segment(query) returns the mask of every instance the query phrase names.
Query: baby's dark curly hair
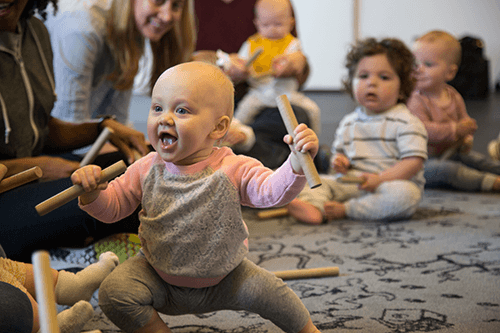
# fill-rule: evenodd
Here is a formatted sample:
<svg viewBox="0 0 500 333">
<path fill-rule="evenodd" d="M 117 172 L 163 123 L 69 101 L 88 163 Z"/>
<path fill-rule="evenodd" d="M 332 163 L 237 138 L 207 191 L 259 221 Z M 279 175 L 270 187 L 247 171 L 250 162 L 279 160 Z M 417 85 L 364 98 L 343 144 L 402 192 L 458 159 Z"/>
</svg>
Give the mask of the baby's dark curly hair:
<svg viewBox="0 0 500 333">
<path fill-rule="evenodd" d="M 54 12 L 57 11 L 57 6 L 58 0 L 29 0 L 26 5 L 21 17 L 23 18 L 27 18 L 32 16 L 36 13 L 38 13 L 41 17 L 45 19 L 46 17 L 46 13 L 45 11 L 47 7 L 51 2 L 54 8 Z"/>
<path fill-rule="evenodd" d="M 369 38 L 359 41 L 353 45 L 346 57 L 345 65 L 348 70 L 348 75 L 342 82 L 345 90 L 354 98 L 353 88 L 352 84 L 355 77 L 358 64 L 363 58 L 380 54 L 385 54 L 389 62 L 399 77 L 400 81 L 400 94 L 398 99 L 398 103 L 406 103 L 415 86 L 415 80 L 412 74 L 415 63 L 415 59 L 412 53 L 402 41 L 392 38 L 383 39 L 379 41 L 374 38 Z"/>
</svg>

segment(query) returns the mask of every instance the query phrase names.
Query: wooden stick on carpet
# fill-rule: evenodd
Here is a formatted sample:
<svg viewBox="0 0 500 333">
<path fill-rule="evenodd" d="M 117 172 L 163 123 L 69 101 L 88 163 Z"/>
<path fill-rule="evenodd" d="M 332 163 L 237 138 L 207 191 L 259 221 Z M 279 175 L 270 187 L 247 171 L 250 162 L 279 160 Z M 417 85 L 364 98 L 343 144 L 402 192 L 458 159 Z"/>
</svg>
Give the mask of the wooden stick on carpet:
<svg viewBox="0 0 500 333">
<path fill-rule="evenodd" d="M 281 115 L 289 135 L 293 138 L 295 137 L 294 132 L 295 129 L 298 125 L 298 123 L 294 113 L 291 105 L 286 95 L 281 95 L 276 98 L 276 102 Z M 313 188 L 317 187 L 321 185 L 321 180 L 318 173 L 311 156 L 309 153 L 296 152 L 296 155 L 298 158 L 310 187 Z"/>
<path fill-rule="evenodd" d="M 45 333 L 60 333 L 60 331 L 57 320 L 57 313 L 54 290 L 53 287 L 54 284 L 51 271 L 49 256 L 48 251 L 38 251 L 33 253 L 32 258 L 36 296 L 38 305 L 40 326 L 40 332 Z"/>
<path fill-rule="evenodd" d="M 302 279 L 315 278 L 339 276 L 339 267 L 324 267 L 322 268 L 314 268 L 293 270 L 277 271 L 273 272 L 277 277 L 283 279 L 283 280 Z"/>
<path fill-rule="evenodd" d="M 257 214 L 257 216 L 261 219 L 268 219 L 278 217 L 286 216 L 289 214 L 288 209 L 287 207 L 284 207 L 280 208 L 272 209 L 260 211 Z"/>
<path fill-rule="evenodd" d="M 79 185 L 74 185 L 67 189 L 37 205 L 35 208 L 40 216 L 42 216 L 58 208 L 81 195 L 85 193 L 84 189 Z M 101 171 L 101 183 L 108 181 L 112 179 L 125 171 L 127 167 L 126 166 L 123 160 L 122 160 Z"/>
<path fill-rule="evenodd" d="M 42 177 L 43 173 L 40 167 L 36 166 L 6 178 L 2 179 L 0 182 L 0 193 L 2 193 L 21 185 L 25 184 L 38 179 Z"/>
</svg>

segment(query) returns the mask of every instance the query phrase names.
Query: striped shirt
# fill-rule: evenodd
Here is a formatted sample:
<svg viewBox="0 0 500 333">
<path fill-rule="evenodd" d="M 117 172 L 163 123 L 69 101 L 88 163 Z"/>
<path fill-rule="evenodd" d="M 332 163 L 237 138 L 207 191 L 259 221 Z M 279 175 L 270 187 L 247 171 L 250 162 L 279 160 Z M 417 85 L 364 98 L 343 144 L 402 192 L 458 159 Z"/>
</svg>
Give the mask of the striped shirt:
<svg viewBox="0 0 500 333">
<path fill-rule="evenodd" d="M 346 155 L 349 159 L 353 170 L 371 173 L 379 173 L 391 167 L 403 159 L 409 157 L 421 157 L 426 161 L 427 157 L 427 133 L 423 124 L 416 116 L 412 115 L 404 104 L 398 104 L 384 113 L 375 115 L 368 115 L 361 106 L 356 108 L 355 111 L 345 116 L 340 122 L 332 148 L 332 152 Z M 425 183 L 422 170 L 413 177 L 412 181 L 422 188 Z"/>
</svg>

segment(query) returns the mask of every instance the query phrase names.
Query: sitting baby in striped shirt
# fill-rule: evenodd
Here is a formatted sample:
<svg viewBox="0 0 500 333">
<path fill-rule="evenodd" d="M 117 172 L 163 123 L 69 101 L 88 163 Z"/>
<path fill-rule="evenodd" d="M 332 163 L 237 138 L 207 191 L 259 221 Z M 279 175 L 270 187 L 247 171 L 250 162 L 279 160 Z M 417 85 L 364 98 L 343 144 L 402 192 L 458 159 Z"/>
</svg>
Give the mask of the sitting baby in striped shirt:
<svg viewBox="0 0 500 333">
<path fill-rule="evenodd" d="M 405 104 L 414 87 L 412 72 L 414 65 L 414 58 L 411 51 L 398 39 L 385 39 L 378 41 L 372 38 L 357 42 L 345 58 L 349 77 L 343 82 L 346 89 L 359 105 L 353 112 L 346 115 L 339 124 L 332 149 L 334 155 L 331 166 L 338 175 L 325 175 L 322 179 L 322 186 L 313 190 L 305 188 L 297 199 L 293 200 L 288 206 L 289 213 L 301 222 L 316 224 L 329 220 L 348 218 L 359 220 L 393 220 L 407 218 L 414 214 L 421 199 L 425 181 L 423 174 L 423 164 L 427 157 L 427 133 L 423 124 L 418 118 L 410 113 Z M 338 174 L 359 177 L 361 184 L 341 183 Z"/>
</svg>

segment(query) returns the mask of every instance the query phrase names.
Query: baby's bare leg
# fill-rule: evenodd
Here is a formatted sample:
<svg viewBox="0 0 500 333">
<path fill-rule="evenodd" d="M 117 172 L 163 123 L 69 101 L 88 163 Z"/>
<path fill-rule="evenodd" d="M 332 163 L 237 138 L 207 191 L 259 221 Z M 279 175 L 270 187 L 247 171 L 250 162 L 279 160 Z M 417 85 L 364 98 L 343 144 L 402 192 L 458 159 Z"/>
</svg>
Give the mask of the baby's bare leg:
<svg viewBox="0 0 500 333">
<path fill-rule="evenodd" d="M 318 208 L 311 204 L 305 201 L 299 199 L 295 199 L 287 206 L 290 215 L 299 221 L 310 224 L 321 224 L 323 220 L 323 217 L 321 212 Z"/>
<path fill-rule="evenodd" d="M 342 219 L 346 217 L 345 206 L 344 204 L 336 201 L 329 201 L 324 204 L 325 216 L 326 220 L 333 220 Z"/>
</svg>

